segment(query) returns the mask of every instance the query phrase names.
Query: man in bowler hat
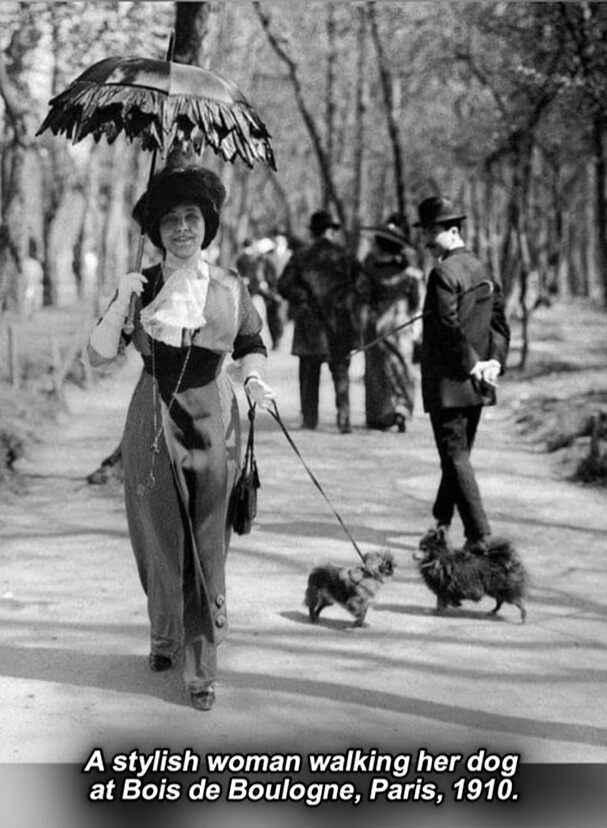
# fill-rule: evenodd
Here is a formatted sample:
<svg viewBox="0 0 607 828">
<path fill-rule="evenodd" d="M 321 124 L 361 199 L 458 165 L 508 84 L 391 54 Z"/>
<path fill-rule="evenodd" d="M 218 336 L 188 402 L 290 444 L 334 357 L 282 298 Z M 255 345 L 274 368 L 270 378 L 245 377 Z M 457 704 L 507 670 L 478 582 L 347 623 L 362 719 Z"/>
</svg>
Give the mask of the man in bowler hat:
<svg viewBox="0 0 607 828">
<path fill-rule="evenodd" d="M 312 239 L 310 244 L 296 251 L 288 262 L 278 283 L 278 291 L 289 303 L 289 310 L 294 322 L 292 353 L 299 356 L 299 383 L 303 428 L 316 429 L 318 422 L 319 388 L 322 363 L 328 361 L 335 388 L 338 427 L 341 433 L 351 433 L 349 391 L 350 351 L 358 344 L 352 310 L 359 270 L 358 261 L 335 239 L 340 226 L 326 210 L 312 213 L 309 228 Z"/>
<path fill-rule="evenodd" d="M 500 283 L 491 278 L 483 264 L 467 249 L 461 234 L 462 223 L 466 217 L 457 211 L 447 197 L 436 196 L 425 199 L 419 206 L 419 220 L 414 226 L 420 228 L 425 245 L 437 261 L 428 278 L 423 321 L 423 339 L 421 353 L 422 394 L 425 411 L 429 414 L 441 464 L 442 475 L 433 508 L 433 515 L 438 526 L 449 528 L 456 508 L 462 521 L 467 549 L 480 555 L 485 552 L 491 531 L 470 459 L 472 449 L 483 406 L 495 404 L 497 378 L 503 373 L 509 346 L 510 332 L 505 316 Z"/>
</svg>

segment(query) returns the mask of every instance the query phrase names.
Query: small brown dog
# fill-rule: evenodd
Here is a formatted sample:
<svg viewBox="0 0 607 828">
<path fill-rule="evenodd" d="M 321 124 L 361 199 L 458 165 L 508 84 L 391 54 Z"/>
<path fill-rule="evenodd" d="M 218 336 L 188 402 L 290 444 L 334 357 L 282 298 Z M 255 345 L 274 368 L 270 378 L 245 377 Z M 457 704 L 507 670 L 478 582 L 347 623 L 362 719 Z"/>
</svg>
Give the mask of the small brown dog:
<svg viewBox="0 0 607 828">
<path fill-rule="evenodd" d="M 395 565 L 392 553 L 386 551 L 381 553 L 372 552 L 364 554 L 364 564 L 349 568 L 329 564 L 317 567 L 309 575 L 304 603 L 308 607 L 310 622 L 316 623 L 323 608 L 338 603 L 355 617 L 354 627 L 365 627 L 365 618 L 370 604 L 374 601 L 385 577 L 393 576 Z"/>
<path fill-rule="evenodd" d="M 419 543 L 420 550 L 412 555 L 418 563 L 419 571 L 426 585 L 437 597 L 437 612 L 442 612 L 449 606 L 460 607 L 463 600 L 479 601 L 485 594 L 496 600 L 496 605 L 490 614 L 496 614 L 505 602 L 519 607 L 522 623 L 526 618 L 525 598 L 527 583 L 527 574 L 521 559 L 509 540 L 502 538 L 493 538 L 489 540 L 488 548 L 485 554 L 475 554 L 464 549 L 452 549 L 444 529 L 430 529 Z"/>
</svg>

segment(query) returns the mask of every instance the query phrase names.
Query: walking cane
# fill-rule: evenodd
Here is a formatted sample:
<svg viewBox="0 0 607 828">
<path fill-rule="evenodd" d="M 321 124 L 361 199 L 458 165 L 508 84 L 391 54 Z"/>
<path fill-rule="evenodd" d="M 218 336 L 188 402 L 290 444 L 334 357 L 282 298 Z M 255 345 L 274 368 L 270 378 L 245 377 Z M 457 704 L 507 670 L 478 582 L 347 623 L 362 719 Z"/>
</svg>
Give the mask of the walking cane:
<svg viewBox="0 0 607 828">
<path fill-rule="evenodd" d="M 373 347 L 406 327 L 427 316 L 432 315 L 436 311 L 426 311 L 399 325 L 388 332 L 365 344 L 349 352 L 350 356 L 363 352 Z M 473 286 L 461 292 L 461 296 L 479 289 L 480 287 L 488 288 L 488 294 L 482 299 L 485 301 L 491 297 L 495 289 L 492 280 L 486 279 Z"/>
</svg>

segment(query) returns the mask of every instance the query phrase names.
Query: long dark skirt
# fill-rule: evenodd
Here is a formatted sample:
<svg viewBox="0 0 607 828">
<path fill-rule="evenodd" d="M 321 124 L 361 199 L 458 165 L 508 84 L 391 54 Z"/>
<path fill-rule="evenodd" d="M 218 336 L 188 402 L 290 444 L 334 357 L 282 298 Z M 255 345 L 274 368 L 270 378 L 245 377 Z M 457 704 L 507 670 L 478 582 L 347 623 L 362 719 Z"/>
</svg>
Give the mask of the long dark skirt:
<svg viewBox="0 0 607 828">
<path fill-rule="evenodd" d="M 216 678 L 216 647 L 227 631 L 225 564 L 230 532 L 226 521 L 228 497 L 232 487 L 240 450 L 238 415 L 235 399 L 222 388 L 222 400 L 216 381 L 178 393 L 169 411 L 156 394 L 156 419 L 154 415 L 153 379 L 144 371 L 133 396 L 127 417 L 123 445 L 126 510 L 131 541 L 141 582 L 147 597 L 151 632 L 151 651 L 177 660 L 182 657 L 185 684 L 190 691 L 202 690 Z M 151 450 L 161 422 L 164 426 L 157 453 Z M 226 432 L 230 442 L 226 447 Z"/>
<path fill-rule="evenodd" d="M 411 368 L 401 348 L 392 341 L 387 340 L 377 344 L 365 352 L 365 401 L 366 423 L 369 428 L 386 429 L 394 425 L 399 414 L 406 418 L 411 416 L 414 405 L 415 383 Z M 374 329 L 373 336 L 368 335 L 368 342 L 380 334 Z"/>
</svg>

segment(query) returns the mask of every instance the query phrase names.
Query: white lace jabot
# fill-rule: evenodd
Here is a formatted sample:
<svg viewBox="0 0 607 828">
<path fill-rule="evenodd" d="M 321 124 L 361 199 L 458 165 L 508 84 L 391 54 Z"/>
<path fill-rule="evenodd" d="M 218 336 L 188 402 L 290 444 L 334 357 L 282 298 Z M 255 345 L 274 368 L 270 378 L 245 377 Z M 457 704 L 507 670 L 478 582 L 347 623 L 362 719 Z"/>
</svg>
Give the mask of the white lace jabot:
<svg viewBox="0 0 607 828">
<path fill-rule="evenodd" d="M 176 257 L 165 261 L 163 268 L 166 281 L 157 296 L 141 313 L 141 320 L 144 330 L 154 339 L 175 347 L 181 347 L 184 329 L 197 330 L 205 325 L 206 321 L 203 313 L 206 301 L 210 279 L 209 266 L 200 253 L 191 259 L 181 263 Z M 167 273 L 172 271 L 167 279 Z"/>
</svg>

